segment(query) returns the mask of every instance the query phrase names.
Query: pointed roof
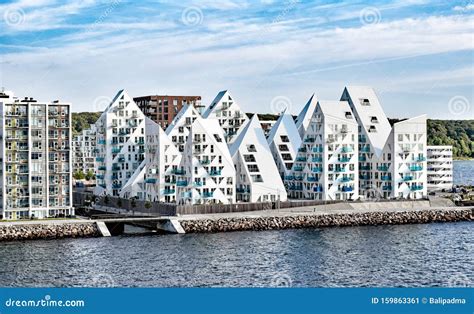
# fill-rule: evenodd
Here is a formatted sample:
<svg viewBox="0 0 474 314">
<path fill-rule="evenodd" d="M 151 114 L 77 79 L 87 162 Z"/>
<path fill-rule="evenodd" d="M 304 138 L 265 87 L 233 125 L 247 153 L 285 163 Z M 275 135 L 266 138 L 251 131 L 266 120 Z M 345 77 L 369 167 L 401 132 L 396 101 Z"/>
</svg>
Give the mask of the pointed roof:
<svg viewBox="0 0 474 314">
<path fill-rule="evenodd" d="M 340 100 L 347 100 L 351 106 L 354 113 L 357 118 L 359 123 L 366 132 L 368 140 L 374 148 L 374 152 L 379 158 L 382 153 L 383 148 L 391 132 L 391 127 L 378 98 L 373 88 L 368 86 L 346 86 Z M 369 132 L 368 130 L 370 126 L 374 126 L 377 132 Z M 372 122 L 373 117 L 377 119 L 376 123 Z"/>
<path fill-rule="evenodd" d="M 284 134 L 288 136 L 290 142 L 296 149 L 300 146 L 301 142 L 301 138 L 293 118 L 291 114 L 287 114 L 285 109 L 279 117 L 277 121 L 273 126 L 269 132 L 267 140 L 268 144 L 271 144 L 274 140 L 275 136 L 279 134 Z"/>
<path fill-rule="evenodd" d="M 326 116 L 341 120 L 348 123 L 357 124 L 357 123 L 352 114 L 352 110 L 347 101 L 337 101 L 319 100 L 316 105 L 320 107 L 322 113 Z M 347 115 L 348 112 L 351 115 Z"/>
<path fill-rule="evenodd" d="M 186 118 L 189 117 L 200 117 L 200 115 L 198 111 L 191 105 L 185 104 L 179 112 L 174 118 L 173 120 L 168 126 L 165 133 L 169 135 L 176 126 L 178 127 L 183 126 L 186 124 Z"/>
<path fill-rule="evenodd" d="M 314 92 L 308 101 L 299 114 L 296 120 L 296 126 L 301 137 L 302 137 L 306 130 L 310 122 L 310 120 L 316 107 L 317 100 L 316 99 L 315 94 Z"/>
<path fill-rule="evenodd" d="M 215 109 L 217 104 L 223 99 L 226 94 L 230 96 L 227 90 L 222 90 L 224 91 L 220 91 L 211 103 L 212 104 L 208 106 L 203 114 L 204 119 L 205 118 L 208 118 L 211 112 Z"/>
</svg>

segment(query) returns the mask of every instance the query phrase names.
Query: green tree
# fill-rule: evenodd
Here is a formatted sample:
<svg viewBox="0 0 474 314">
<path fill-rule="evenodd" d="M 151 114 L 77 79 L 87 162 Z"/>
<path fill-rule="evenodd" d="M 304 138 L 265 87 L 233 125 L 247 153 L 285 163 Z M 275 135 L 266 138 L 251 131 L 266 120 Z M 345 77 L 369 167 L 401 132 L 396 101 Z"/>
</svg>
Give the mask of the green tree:
<svg viewBox="0 0 474 314">
<path fill-rule="evenodd" d="M 82 180 L 86 177 L 85 176 L 82 170 L 78 170 L 80 171 L 76 171 L 73 175 L 73 178 L 77 180 Z"/>
<path fill-rule="evenodd" d="M 93 171 L 92 170 L 88 170 L 86 174 L 85 175 L 85 179 L 87 180 L 91 180 L 95 178 L 95 175 Z"/>
</svg>

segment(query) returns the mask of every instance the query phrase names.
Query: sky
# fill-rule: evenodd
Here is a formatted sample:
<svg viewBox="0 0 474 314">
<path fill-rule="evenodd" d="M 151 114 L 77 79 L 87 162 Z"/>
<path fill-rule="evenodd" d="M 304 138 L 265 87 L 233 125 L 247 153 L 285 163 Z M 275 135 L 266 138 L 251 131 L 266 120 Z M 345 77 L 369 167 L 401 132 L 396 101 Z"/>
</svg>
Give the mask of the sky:
<svg viewBox="0 0 474 314">
<path fill-rule="evenodd" d="M 423 0 L 369 1 L 281 1 L 265 0 L 257 1 L 211 0 L 191 1 L 65 0 L 30 0 L 0 1 L 0 85 L 21 97 L 27 96 L 46 101 L 58 99 L 72 103 L 73 111 L 101 111 L 120 89 L 125 89 L 132 97 L 157 94 L 176 95 L 201 95 L 205 105 L 209 105 L 219 91 L 228 89 L 245 112 L 277 113 L 284 109 L 294 114 L 298 113 L 314 92 L 317 99 L 338 100 L 346 85 L 367 85 L 375 88 L 388 117 L 403 118 L 425 114 L 430 118 L 455 119 L 474 119 L 474 1 L 427 1 Z"/>
</svg>

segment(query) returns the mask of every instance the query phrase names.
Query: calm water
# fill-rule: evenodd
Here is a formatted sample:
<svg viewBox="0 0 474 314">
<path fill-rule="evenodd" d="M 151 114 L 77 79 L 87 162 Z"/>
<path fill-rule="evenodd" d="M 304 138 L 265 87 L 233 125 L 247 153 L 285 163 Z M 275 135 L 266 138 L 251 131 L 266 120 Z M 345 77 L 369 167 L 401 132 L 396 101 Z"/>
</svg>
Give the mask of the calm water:
<svg viewBox="0 0 474 314">
<path fill-rule="evenodd" d="M 0 248 L 0 286 L 232 286 L 395 286 L 474 286 L 474 223 L 463 222 L 439 224 L 334 228 L 256 232 L 240 232 L 213 234 L 159 235 L 126 236 L 94 239 L 73 239 L 1 243 Z"/>
<path fill-rule="evenodd" d="M 469 160 L 465 161 L 453 161 L 453 181 L 455 185 L 474 185 L 474 160 Z"/>
</svg>

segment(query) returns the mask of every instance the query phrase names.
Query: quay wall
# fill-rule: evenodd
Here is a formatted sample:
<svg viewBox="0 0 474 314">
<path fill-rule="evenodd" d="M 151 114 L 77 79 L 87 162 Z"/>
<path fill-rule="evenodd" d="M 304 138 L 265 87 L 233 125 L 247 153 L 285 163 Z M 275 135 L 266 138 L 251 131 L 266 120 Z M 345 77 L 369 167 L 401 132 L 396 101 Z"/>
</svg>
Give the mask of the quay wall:
<svg viewBox="0 0 474 314">
<path fill-rule="evenodd" d="M 4 223 L 0 225 L 0 241 L 26 240 L 43 239 L 75 238 L 92 237 L 99 237 L 101 234 L 95 222 L 53 222 L 55 223 L 48 222 L 42 223 L 41 221 L 37 223 Z"/>
<path fill-rule="evenodd" d="M 237 217 L 193 219 L 184 219 L 180 220 L 180 224 L 186 233 L 226 232 L 233 231 L 243 231 L 247 230 L 254 231 L 299 228 L 332 227 L 376 225 L 411 224 L 441 222 L 474 221 L 474 209 L 444 209 L 440 210 L 428 209 L 421 210 L 397 211 L 352 212 L 348 213 L 308 214 L 276 216 Z"/>
</svg>

